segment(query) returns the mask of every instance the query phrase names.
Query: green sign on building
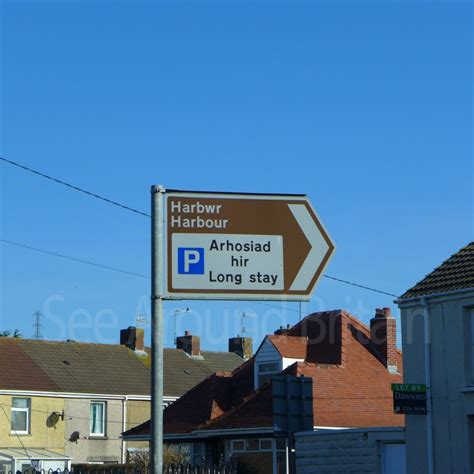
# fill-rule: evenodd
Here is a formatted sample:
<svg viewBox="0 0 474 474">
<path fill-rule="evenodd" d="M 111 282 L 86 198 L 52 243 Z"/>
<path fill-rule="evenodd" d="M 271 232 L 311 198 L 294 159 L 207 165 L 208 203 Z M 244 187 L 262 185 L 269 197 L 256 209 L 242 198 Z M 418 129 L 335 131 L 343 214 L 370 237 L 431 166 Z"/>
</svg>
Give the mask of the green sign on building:
<svg viewBox="0 0 474 474">
<path fill-rule="evenodd" d="M 422 384 L 391 384 L 391 387 L 392 391 L 415 392 L 426 392 L 426 385 Z"/>
<path fill-rule="evenodd" d="M 420 414 L 426 414 L 427 410 L 426 395 L 426 385 L 422 384 L 392 384 L 391 386 L 393 393 L 394 412 L 400 414 L 409 414 L 413 415 Z"/>
</svg>

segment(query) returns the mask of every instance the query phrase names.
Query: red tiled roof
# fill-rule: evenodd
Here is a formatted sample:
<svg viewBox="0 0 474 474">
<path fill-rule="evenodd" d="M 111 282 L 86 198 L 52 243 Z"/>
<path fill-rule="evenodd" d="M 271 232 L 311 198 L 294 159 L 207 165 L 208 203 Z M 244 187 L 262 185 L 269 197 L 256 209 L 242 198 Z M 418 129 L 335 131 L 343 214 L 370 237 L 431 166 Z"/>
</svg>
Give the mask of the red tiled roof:
<svg viewBox="0 0 474 474">
<path fill-rule="evenodd" d="M 404 424 L 404 416 L 393 414 L 391 383 L 400 383 L 402 379 L 402 357 L 399 350 L 396 355 L 399 374 L 391 374 L 370 340 L 370 329 L 355 317 L 342 310 L 313 313 L 296 325 L 284 336 L 268 336 L 283 357 L 304 358 L 305 362 L 296 362 L 285 370 L 283 374 L 312 377 L 313 381 L 314 425 L 323 426 L 357 427 L 378 426 L 399 426 Z M 253 390 L 253 358 L 231 374 L 217 374 L 203 382 L 165 410 L 165 433 L 183 433 L 198 430 L 205 430 L 268 427 L 273 425 L 271 382 L 256 391 Z M 138 434 L 148 434 L 150 425 L 143 424 Z M 306 352 L 303 357 L 303 349 L 306 345 Z"/>
<path fill-rule="evenodd" d="M 217 419 L 200 428 L 206 430 L 226 429 L 241 428 L 256 428 L 269 427 L 273 426 L 272 393 L 271 383 L 267 383 L 261 389 L 254 392 L 248 397 L 237 407 L 225 413 Z"/>
<path fill-rule="evenodd" d="M 164 433 L 188 432 L 200 425 L 205 424 L 223 415 L 226 411 L 239 404 L 243 398 L 253 392 L 253 364 L 251 359 L 232 372 L 218 372 L 209 377 L 196 386 L 179 399 L 179 403 L 173 403 L 164 410 Z"/>
<path fill-rule="evenodd" d="M 269 335 L 268 338 L 271 341 L 282 357 L 298 359 L 306 359 L 307 351 L 307 337 L 294 336 L 284 335 Z"/>
<path fill-rule="evenodd" d="M 147 421 L 130 429 L 123 433 L 121 434 L 126 437 L 131 436 L 150 436 L 151 434 L 151 420 L 147 420 Z"/>
</svg>

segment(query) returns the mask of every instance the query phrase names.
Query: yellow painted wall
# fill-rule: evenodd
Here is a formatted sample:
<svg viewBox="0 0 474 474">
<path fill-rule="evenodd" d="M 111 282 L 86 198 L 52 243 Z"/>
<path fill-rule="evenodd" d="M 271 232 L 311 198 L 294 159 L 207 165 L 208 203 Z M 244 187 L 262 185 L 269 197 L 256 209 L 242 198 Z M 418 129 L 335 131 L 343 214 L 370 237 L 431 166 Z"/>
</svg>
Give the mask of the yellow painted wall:
<svg viewBox="0 0 474 474">
<path fill-rule="evenodd" d="M 127 429 L 134 427 L 150 419 L 151 413 L 151 406 L 149 401 L 129 400 L 127 403 Z"/>
<path fill-rule="evenodd" d="M 18 436 L 25 447 L 32 447 L 50 449 L 59 453 L 64 453 L 65 439 L 64 421 L 60 419 L 55 426 L 48 426 L 48 417 L 54 412 L 62 412 L 64 408 L 64 400 L 59 398 L 37 397 L 24 397 L 31 399 L 30 425 L 30 434 L 26 435 L 19 435 L 11 434 L 11 423 L 10 425 L 12 396 L 6 395 L 0 395 L 0 447 L 8 448 L 21 446 Z"/>
</svg>

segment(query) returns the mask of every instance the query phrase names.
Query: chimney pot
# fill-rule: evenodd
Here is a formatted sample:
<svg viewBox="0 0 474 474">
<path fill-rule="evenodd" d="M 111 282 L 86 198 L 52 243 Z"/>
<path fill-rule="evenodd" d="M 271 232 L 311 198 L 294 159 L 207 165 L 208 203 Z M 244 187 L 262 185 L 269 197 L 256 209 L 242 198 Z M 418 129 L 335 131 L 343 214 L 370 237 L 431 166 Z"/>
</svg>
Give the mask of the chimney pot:
<svg viewBox="0 0 474 474">
<path fill-rule="evenodd" d="M 392 317 L 391 312 L 391 308 L 387 307 L 385 307 L 384 306 L 383 311 L 384 314 L 387 318 Z"/>
<path fill-rule="evenodd" d="M 186 330 L 184 336 L 178 337 L 176 343 L 177 349 L 181 349 L 187 353 L 192 356 L 200 356 L 200 337 L 191 335 L 190 331 Z"/>
</svg>

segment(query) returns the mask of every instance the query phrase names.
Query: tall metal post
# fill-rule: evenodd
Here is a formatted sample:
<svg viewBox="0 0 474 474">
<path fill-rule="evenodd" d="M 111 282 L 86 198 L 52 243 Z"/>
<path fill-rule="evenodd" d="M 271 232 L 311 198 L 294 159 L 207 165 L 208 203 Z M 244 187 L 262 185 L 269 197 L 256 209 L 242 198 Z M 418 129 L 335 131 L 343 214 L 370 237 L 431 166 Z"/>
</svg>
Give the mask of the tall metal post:
<svg viewBox="0 0 474 474">
<path fill-rule="evenodd" d="M 152 239 L 151 258 L 152 264 L 151 273 L 152 277 L 151 284 L 151 311 L 152 319 L 151 324 L 152 332 L 151 391 L 151 436 L 150 457 L 151 465 L 150 474 L 162 474 L 163 470 L 163 339 L 163 279 L 164 273 L 163 256 L 164 226 L 163 205 L 165 188 L 160 185 L 151 187 L 152 229 Z"/>
</svg>

